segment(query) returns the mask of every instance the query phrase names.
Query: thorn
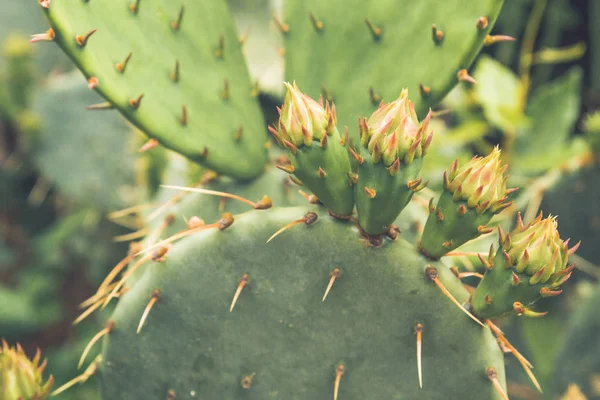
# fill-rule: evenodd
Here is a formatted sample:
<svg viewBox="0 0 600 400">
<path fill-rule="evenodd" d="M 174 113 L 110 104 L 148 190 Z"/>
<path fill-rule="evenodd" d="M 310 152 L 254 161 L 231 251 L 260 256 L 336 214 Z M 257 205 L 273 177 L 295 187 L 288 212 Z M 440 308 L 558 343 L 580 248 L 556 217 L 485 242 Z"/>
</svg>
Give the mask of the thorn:
<svg viewBox="0 0 600 400">
<path fill-rule="evenodd" d="M 464 205 L 460 205 L 462 206 L 459 206 L 458 211 L 458 215 L 460 216 L 464 216 L 467 212 L 468 211 L 466 207 Z"/>
<path fill-rule="evenodd" d="M 256 374 L 254 373 L 244 376 L 240 383 L 243 389 L 249 389 L 251 388 L 253 379 Z"/>
<path fill-rule="evenodd" d="M 370 87 L 369 89 L 369 93 L 371 102 L 375 105 L 379 104 L 381 100 L 381 96 L 374 91 L 373 87 Z"/>
<path fill-rule="evenodd" d="M 78 383 L 82 383 L 86 382 L 89 378 L 95 374 L 101 361 L 103 356 L 99 355 L 97 357 L 88 367 L 83 373 L 70 381 L 66 383 L 51 393 L 51 396 L 54 397 L 62 393 Z"/>
<path fill-rule="evenodd" d="M 377 41 L 378 40 L 381 38 L 382 32 L 381 28 L 377 27 L 375 27 L 371 21 L 367 18 L 366 17 L 365 22 L 366 24 L 373 37 L 373 39 Z"/>
<path fill-rule="evenodd" d="M 303 191 L 299 189 L 299 193 L 307 200 L 309 204 L 320 204 L 320 200 L 313 194 L 309 195 Z"/>
<path fill-rule="evenodd" d="M 299 186 L 304 186 L 303 182 L 294 175 L 290 175 L 289 178 L 293 183 Z"/>
<path fill-rule="evenodd" d="M 51 1 L 52 0 L 38 0 L 39 5 L 43 8 L 48 9 L 49 9 Z"/>
<path fill-rule="evenodd" d="M 153 139 L 149 139 L 145 144 L 140 147 L 138 151 L 139 153 L 143 153 L 148 151 L 160 145 L 159 144 L 158 140 L 151 138 Z"/>
<path fill-rule="evenodd" d="M 545 266 L 543 267 L 537 271 L 530 277 L 529 282 L 532 285 L 534 285 L 540 282 L 545 272 L 546 267 Z"/>
<path fill-rule="evenodd" d="M 577 251 L 581 244 L 581 241 L 580 241 L 572 247 L 568 249 L 567 254 L 568 256 L 572 255 Z"/>
<path fill-rule="evenodd" d="M 400 167 L 400 162 L 399 158 L 396 158 L 395 160 L 387 169 L 391 176 L 395 176 L 399 173 Z"/>
<path fill-rule="evenodd" d="M 34 43 L 44 41 L 54 41 L 54 40 L 56 36 L 55 31 L 51 28 L 44 33 L 31 35 L 30 38 L 30 43 Z"/>
<path fill-rule="evenodd" d="M 139 12 L 139 5 L 141 0 L 134 0 L 129 4 L 129 8 L 131 12 L 135 15 Z"/>
<path fill-rule="evenodd" d="M 129 101 L 129 105 L 135 110 L 137 110 L 140 106 L 141 102 L 144 97 L 144 94 L 142 94 L 136 99 L 130 99 Z"/>
<path fill-rule="evenodd" d="M 444 215 L 439 207 L 436 210 L 436 217 L 439 222 L 442 222 L 444 219 Z"/>
<path fill-rule="evenodd" d="M 115 65 L 116 70 L 121 73 L 124 73 L 129 62 L 132 56 L 132 52 L 130 52 L 126 57 L 124 61 Z"/>
<path fill-rule="evenodd" d="M 478 18 L 476 24 L 477 29 L 482 30 L 486 29 L 488 25 L 488 21 L 487 17 L 483 16 L 483 17 Z"/>
<path fill-rule="evenodd" d="M 350 172 L 348 172 L 349 181 L 349 185 L 352 186 L 356 185 L 358 181 L 358 174 Z"/>
<path fill-rule="evenodd" d="M 206 159 L 208 155 L 208 148 L 205 146 L 200 154 L 200 157 L 204 159 Z"/>
<path fill-rule="evenodd" d="M 357 153 L 353 148 L 349 147 L 349 150 L 353 159 L 360 165 L 362 165 L 364 162 L 364 158 L 358 154 Z"/>
<path fill-rule="evenodd" d="M 371 199 L 375 198 L 377 194 L 377 192 L 373 189 L 370 188 L 366 186 L 365 185 L 364 190 L 368 198 L 369 197 Z"/>
<path fill-rule="evenodd" d="M 440 44 L 444 37 L 444 32 L 441 30 L 437 28 L 435 24 L 433 24 L 432 27 L 432 33 L 433 39 L 436 43 Z"/>
<path fill-rule="evenodd" d="M 516 39 L 510 36 L 504 35 L 487 35 L 484 40 L 484 45 L 487 46 L 494 45 L 492 44 L 503 42 L 511 41 L 515 41 Z"/>
<path fill-rule="evenodd" d="M 145 309 L 140 320 L 137 330 L 137 334 L 139 334 L 151 310 L 155 304 L 160 298 L 161 294 L 161 291 L 157 289 L 154 289 L 151 294 L 151 296 L 150 300 Z"/>
<path fill-rule="evenodd" d="M 331 102 L 333 101 L 333 95 L 332 97 L 325 86 L 321 86 L 321 95 L 327 100 Z"/>
<path fill-rule="evenodd" d="M 462 69 L 458 71 L 457 76 L 458 80 L 462 82 L 468 82 L 474 84 L 476 83 L 475 79 L 469 75 L 467 70 L 466 69 Z"/>
<path fill-rule="evenodd" d="M 500 382 L 499 382 L 496 369 L 493 367 L 488 367 L 486 370 L 486 375 L 488 378 L 493 384 L 496 390 L 503 400 L 509 400 L 508 396 L 507 395 L 504 391 Z"/>
<path fill-rule="evenodd" d="M 294 144 L 287 140 L 283 139 L 283 142 L 285 146 L 286 147 L 295 155 L 298 151 L 298 149 Z"/>
<path fill-rule="evenodd" d="M 238 39 L 239 44 L 242 46 L 245 44 L 248 38 L 250 31 L 250 27 L 248 27 L 242 34 Z"/>
<path fill-rule="evenodd" d="M 477 230 L 480 235 L 488 234 L 494 231 L 494 229 L 490 227 L 482 226 L 478 226 Z"/>
<path fill-rule="evenodd" d="M 128 254 L 120 261 L 116 265 L 109 273 L 99 287 L 97 291 L 97 295 L 109 291 L 108 287 L 110 284 L 119 273 L 134 259 L 134 255 L 140 251 L 141 247 L 140 243 L 130 243 Z M 82 308 L 84 305 L 82 302 Z"/>
<path fill-rule="evenodd" d="M 247 199 L 240 196 L 225 192 L 218 191 L 200 188 L 195 188 L 179 186 L 161 185 L 161 187 L 188 192 L 198 193 L 205 194 L 227 198 L 237 200 L 245 203 L 251 206 L 255 209 L 262 210 L 270 208 L 272 206 L 272 202 L 270 198 L 266 195 L 258 202 L 253 202 Z"/>
<path fill-rule="evenodd" d="M 463 279 L 469 277 L 475 277 L 482 280 L 483 276 L 481 273 L 473 272 L 463 272 L 461 273 L 455 274 L 459 279 Z"/>
<path fill-rule="evenodd" d="M 492 302 L 492 300 L 490 296 L 488 295 L 490 294 L 486 294 L 484 298 L 487 305 L 491 304 Z"/>
<path fill-rule="evenodd" d="M 323 29 L 324 25 L 322 21 L 318 20 L 312 12 L 309 12 L 309 17 L 316 31 L 320 31 Z"/>
<path fill-rule="evenodd" d="M 449 240 L 442 243 L 443 248 L 444 247 L 448 249 L 450 249 L 453 245 L 453 241 L 451 240 Z"/>
<path fill-rule="evenodd" d="M 181 125 L 183 126 L 187 126 L 188 122 L 188 116 L 187 109 L 186 105 L 182 105 L 182 115 L 180 121 Z"/>
<path fill-rule="evenodd" d="M 307 212 L 303 218 L 299 219 L 288 224 L 283 227 L 276 232 L 268 239 L 266 243 L 268 243 L 274 239 L 277 236 L 286 230 L 298 224 L 303 223 L 306 225 L 310 225 L 317 221 L 318 217 L 317 213 L 311 212 Z"/>
<path fill-rule="evenodd" d="M 95 343 L 99 340 L 105 335 L 110 333 L 114 328 L 114 322 L 109 320 L 106 325 L 106 327 L 96 334 L 90 341 L 84 350 L 78 364 L 78 368 L 80 368 L 84 361 L 87 355 Z"/>
<path fill-rule="evenodd" d="M 417 178 L 419 179 L 412 180 L 407 183 L 407 187 L 413 191 L 420 186 L 422 182 L 422 178 Z"/>
<path fill-rule="evenodd" d="M 75 38 L 76 41 L 78 45 L 82 48 L 86 46 L 87 42 L 92 35 L 98 30 L 94 29 L 85 34 L 86 35 L 77 35 Z"/>
<path fill-rule="evenodd" d="M 519 317 L 520 316 L 524 315 L 530 317 L 541 317 L 545 316 L 548 312 L 536 312 L 524 306 L 522 303 L 518 302 L 514 302 L 513 305 L 513 309 L 516 313 Z"/>
<path fill-rule="evenodd" d="M 185 6 L 183 5 L 182 5 L 179 12 L 177 19 L 177 20 L 171 22 L 171 28 L 175 31 L 179 31 L 181 27 L 181 25 L 183 18 L 185 10 Z"/>
<path fill-rule="evenodd" d="M 505 268 L 509 268 L 512 266 L 512 262 L 510 256 L 505 249 L 504 251 L 503 249 L 503 253 L 505 264 Z"/>
<path fill-rule="evenodd" d="M 430 265 L 425 269 L 426 276 L 434 282 L 446 297 L 447 297 L 458 307 L 474 321 L 483 327 L 484 327 L 483 323 L 474 316 L 456 300 L 456 299 L 445 287 L 439 279 L 437 269 Z"/>
<path fill-rule="evenodd" d="M 232 312 L 239 297 L 244 287 L 248 284 L 250 280 L 250 276 L 247 273 L 243 274 L 239 282 L 239 284 L 234 295 L 229 311 Z"/>
<path fill-rule="evenodd" d="M 93 90 L 97 88 L 99 84 L 99 80 L 95 77 L 90 77 L 88 80 L 88 89 Z"/>
<path fill-rule="evenodd" d="M 349 131 L 347 126 L 345 126 L 345 131 L 343 135 L 341 135 L 340 144 L 344 147 L 345 147 L 349 140 Z"/>
<path fill-rule="evenodd" d="M 230 99 L 229 82 L 227 78 L 225 78 L 224 81 L 223 92 L 222 90 L 221 96 L 223 100 L 228 100 Z"/>
<path fill-rule="evenodd" d="M 343 376 L 345 371 L 345 365 L 341 363 L 336 366 L 336 375 L 334 385 L 334 394 L 333 398 L 334 400 L 338 400 L 338 396 L 339 388 L 342 376 Z"/>
<path fill-rule="evenodd" d="M 328 145 L 328 135 L 325 134 L 321 140 L 320 141 L 320 147 L 324 149 L 326 149 Z"/>
<path fill-rule="evenodd" d="M 220 34 L 217 46 L 214 51 L 214 54 L 217 59 L 223 59 L 224 57 L 225 43 L 224 35 Z"/>
<path fill-rule="evenodd" d="M 436 210 L 436 208 L 434 204 L 434 197 L 430 198 L 428 205 L 428 210 L 430 214 L 435 212 Z"/>
<path fill-rule="evenodd" d="M 286 52 L 285 48 L 281 47 L 277 47 L 277 51 L 280 57 L 284 57 L 286 53 Z"/>
<path fill-rule="evenodd" d="M 341 269 L 337 267 L 332 270 L 330 280 L 323 297 L 321 302 L 324 302 L 328 295 L 335 281 L 341 274 Z"/>
<path fill-rule="evenodd" d="M 560 295 L 562 292 L 562 290 L 551 290 L 553 289 L 546 287 L 544 287 L 540 289 L 540 295 L 545 298 L 548 297 L 554 297 Z"/>
<path fill-rule="evenodd" d="M 167 397 L 166 400 L 175 400 L 176 396 L 176 393 L 174 389 L 170 389 L 167 393 Z"/>
<path fill-rule="evenodd" d="M 418 322 L 415 326 L 416 343 L 417 355 L 417 363 L 418 373 L 419 385 L 422 390 L 422 386 L 423 388 L 422 381 L 422 360 L 421 356 L 422 344 L 422 340 L 423 324 Z"/>
<path fill-rule="evenodd" d="M 72 325 L 77 325 L 90 315 L 102 305 L 104 296 L 108 293 L 102 293 L 101 297 L 97 294 L 93 296 L 88 300 L 95 300 L 91 304 L 89 308 L 82 313 L 73 321 Z M 111 290 L 118 283 L 114 283 L 107 288 L 107 290 Z M 88 303 L 88 301 L 87 301 L 81 304 Z"/>
<path fill-rule="evenodd" d="M 511 281 L 512 286 L 518 286 L 521 282 L 521 281 L 518 275 L 514 272 L 512 272 L 512 276 Z"/>
<path fill-rule="evenodd" d="M 289 174 L 290 174 L 294 173 L 295 169 L 292 165 L 286 165 L 276 164 L 276 167 L 281 170 Z"/>
<path fill-rule="evenodd" d="M 171 80 L 176 83 L 179 82 L 180 76 L 180 64 L 178 60 L 176 60 L 174 70 L 170 75 Z"/>
<path fill-rule="evenodd" d="M 285 23 L 275 14 L 273 14 L 273 20 L 274 20 L 277 27 L 280 31 L 281 33 L 285 34 L 289 32 L 289 25 Z"/>
<path fill-rule="evenodd" d="M 424 86 L 423 84 L 419 84 L 420 92 L 423 97 L 429 96 L 431 91 L 431 88 L 428 86 Z"/>
</svg>

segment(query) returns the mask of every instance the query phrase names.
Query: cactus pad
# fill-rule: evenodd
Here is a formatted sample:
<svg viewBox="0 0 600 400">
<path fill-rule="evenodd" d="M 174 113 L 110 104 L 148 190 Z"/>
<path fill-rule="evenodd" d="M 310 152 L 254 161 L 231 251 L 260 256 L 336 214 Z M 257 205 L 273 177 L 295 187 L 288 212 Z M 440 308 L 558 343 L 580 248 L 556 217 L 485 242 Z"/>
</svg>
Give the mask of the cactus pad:
<svg viewBox="0 0 600 400">
<path fill-rule="evenodd" d="M 493 367 L 503 382 L 502 354 L 489 330 L 474 323 L 450 302 L 424 274 L 429 262 L 412 246 L 402 240 L 386 243 L 379 249 L 365 247 L 352 224 L 333 219 L 315 206 L 251 212 L 237 216 L 233 225 L 222 231 L 207 231 L 176 243 L 162 262 L 145 266 L 145 274 L 122 299 L 111 319 L 115 326 L 105 340 L 104 361 L 100 369 L 103 398 L 143 399 L 174 391 L 178 398 L 209 397 L 236 399 L 289 399 L 334 398 L 335 374 L 340 375 L 339 396 L 345 399 L 386 398 L 465 398 L 471 393 L 478 393 L 478 398 L 500 399 L 486 373 L 486 368 Z M 438 265 L 439 278 L 460 301 L 466 301 L 469 295 L 448 268 Z M 280 227 L 309 212 L 319 213 L 319 219 L 310 226 L 295 226 L 265 245 L 268 237 Z M 418 385 L 415 328 L 422 328 L 423 356 L 423 390 Z M 140 334 L 136 335 L 139 319 L 156 288 L 160 291 L 160 298 L 153 307 Z M 322 301 L 324 291 L 336 268 L 340 269 L 328 297 Z M 246 283 L 233 310 L 229 312 L 233 295 L 240 282 Z M 323 244 L 328 242 L 336 237 L 335 252 Z M 222 257 L 223 249 L 227 249 L 228 257 Z"/>
<path fill-rule="evenodd" d="M 408 88 L 410 93 L 421 93 L 421 97 L 416 99 L 417 112 L 421 113 L 441 100 L 458 81 L 469 79 L 467 69 L 483 45 L 503 4 L 503 0 L 487 0 L 475 2 L 464 0 L 443 2 L 431 0 L 416 2 L 372 2 L 339 0 L 326 2 L 314 0 L 293 0 L 286 2 L 282 18 L 287 79 L 295 79 L 308 95 L 315 97 L 320 93 L 337 104 L 340 124 L 355 128 L 357 117 L 366 115 L 375 110 L 381 99 L 388 101 L 395 99 L 403 88 Z M 351 129 L 351 135 L 358 139 L 357 129 Z"/>
<path fill-rule="evenodd" d="M 260 174 L 266 159 L 266 134 L 258 102 L 252 94 L 252 85 L 240 50 L 241 46 L 225 1 L 208 0 L 188 2 L 156 0 L 119 0 L 108 5 L 102 1 L 87 1 L 53 0 L 45 10 L 54 33 L 53 40 L 71 57 L 87 77 L 90 88 L 96 90 L 133 123 L 161 144 L 222 173 L 242 179 L 249 179 Z"/>
</svg>

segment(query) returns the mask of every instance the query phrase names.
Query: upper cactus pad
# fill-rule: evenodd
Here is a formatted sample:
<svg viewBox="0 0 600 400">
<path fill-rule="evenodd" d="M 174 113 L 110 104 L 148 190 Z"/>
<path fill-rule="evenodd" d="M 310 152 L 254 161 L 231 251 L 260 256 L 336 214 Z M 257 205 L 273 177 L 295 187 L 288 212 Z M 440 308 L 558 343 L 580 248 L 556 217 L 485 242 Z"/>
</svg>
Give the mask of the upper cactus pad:
<svg viewBox="0 0 600 400">
<path fill-rule="evenodd" d="M 422 112 L 442 99 L 459 80 L 471 80 L 466 70 L 483 45 L 503 4 L 503 0 L 487 0 L 477 1 L 461 0 L 447 1 L 427 0 L 414 2 L 345 0 L 320 1 L 316 0 L 290 0 L 285 3 L 284 16 L 281 22 L 285 45 L 286 77 L 296 80 L 311 97 L 320 93 L 337 104 L 341 126 L 354 126 L 357 117 L 375 109 L 381 99 L 394 99 L 402 88 L 408 88 L 411 93 L 421 93 L 416 103 L 417 111 Z M 357 132 L 352 130 L 351 135 L 357 138 Z"/>
<path fill-rule="evenodd" d="M 264 123 L 253 90 L 241 51 L 241 46 L 225 1 L 219 0 L 178 1 L 158 0 L 120 0 L 112 2 L 75 0 L 54 0 L 42 3 L 53 30 L 46 36 L 35 36 L 33 40 L 53 39 L 76 63 L 86 76 L 90 87 L 108 99 L 111 106 L 116 108 L 138 127 L 165 146 L 222 173 L 241 179 L 249 179 L 261 174 L 266 159 Z"/>
</svg>

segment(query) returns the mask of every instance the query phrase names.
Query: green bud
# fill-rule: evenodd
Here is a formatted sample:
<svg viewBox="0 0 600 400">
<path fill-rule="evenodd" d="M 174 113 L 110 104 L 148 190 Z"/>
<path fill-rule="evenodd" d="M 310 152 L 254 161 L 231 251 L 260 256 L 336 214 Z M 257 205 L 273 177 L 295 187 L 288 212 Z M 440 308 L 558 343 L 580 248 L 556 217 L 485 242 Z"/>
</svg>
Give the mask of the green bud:
<svg viewBox="0 0 600 400">
<path fill-rule="evenodd" d="M 7 400 L 29 399 L 34 400 L 43 400 L 49 393 L 53 384 L 53 379 L 52 375 L 44 384 L 43 379 L 43 371 L 46 365 L 46 360 L 40 364 L 41 355 L 39 349 L 33 360 L 29 360 L 21 347 L 17 344 L 16 348 L 9 347 L 6 341 L 2 340 L 2 345 L 0 348 L 0 399 Z"/>
</svg>

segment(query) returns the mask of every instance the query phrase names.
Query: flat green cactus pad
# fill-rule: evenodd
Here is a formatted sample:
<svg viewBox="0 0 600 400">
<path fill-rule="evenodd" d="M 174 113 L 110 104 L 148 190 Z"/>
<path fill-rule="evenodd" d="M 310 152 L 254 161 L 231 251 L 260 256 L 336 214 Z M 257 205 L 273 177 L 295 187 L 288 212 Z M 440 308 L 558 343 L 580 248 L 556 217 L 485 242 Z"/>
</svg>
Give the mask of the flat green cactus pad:
<svg viewBox="0 0 600 400">
<path fill-rule="evenodd" d="M 503 355 L 489 330 L 476 324 L 447 299 L 425 273 L 428 263 L 413 246 L 400 239 L 377 248 L 365 246 L 352 223 L 335 220 L 318 207 L 297 207 L 251 212 L 237 216 L 233 225 L 222 231 L 204 231 L 176 243 L 166 255 L 164 262 L 144 265 L 145 273 L 121 299 L 111 319 L 115 326 L 106 338 L 100 377 L 103 398 L 133 400 L 165 397 L 172 390 L 178 399 L 334 399 L 334 383 L 339 376 L 339 399 L 470 399 L 475 392 L 478 399 L 501 399 L 486 374 L 488 367 L 494 367 L 502 386 L 504 381 Z M 439 279 L 462 303 L 468 299 L 468 293 L 447 267 L 434 263 L 439 272 Z M 297 224 L 266 245 L 266 240 L 281 227 L 304 216 L 308 212 L 317 212 L 320 218 L 311 225 Z M 423 327 L 422 340 L 423 389 L 419 389 L 415 327 L 420 323 Z M 156 288 L 160 294 L 140 333 L 136 334 L 139 320 Z M 235 307 L 230 311 L 233 295 L 245 273 L 250 281 L 241 291 Z M 341 275 L 335 280 L 327 298 L 321 301 L 335 267 L 341 268 Z M 345 367 L 343 375 L 338 374 L 340 363 Z"/>
<path fill-rule="evenodd" d="M 183 1 L 155 0 L 117 0 L 108 5 L 106 1 L 53 0 L 46 12 L 58 44 L 75 62 L 88 78 L 90 84 L 133 123 L 161 144 L 222 173 L 241 179 L 249 179 L 261 174 L 266 158 L 266 130 L 241 51 L 241 46 L 226 4 L 222 0 Z"/>
<path fill-rule="evenodd" d="M 336 102 L 340 126 L 347 125 L 353 135 L 357 138 L 357 117 L 370 115 L 382 99 L 389 101 L 395 99 L 403 88 L 408 88 L 421 118 L 427 108 L 439 102 L 458 81 L 458 72 L 468 67 L 480 50 L 503 4 L 503 0 L 470 1 L 466 0 L 444 1 L 433 0 L 413 1 L 386 1 L 338 0 L 330 1 L 308 0 L 290 0 L 285 3 L 283 20 L 286 70 L 287 79 L 296 81 L 309 96 L 317 98 L 320 93 Z M 478 20 L 484 16 L 488 22 Z"/>
</svg>

